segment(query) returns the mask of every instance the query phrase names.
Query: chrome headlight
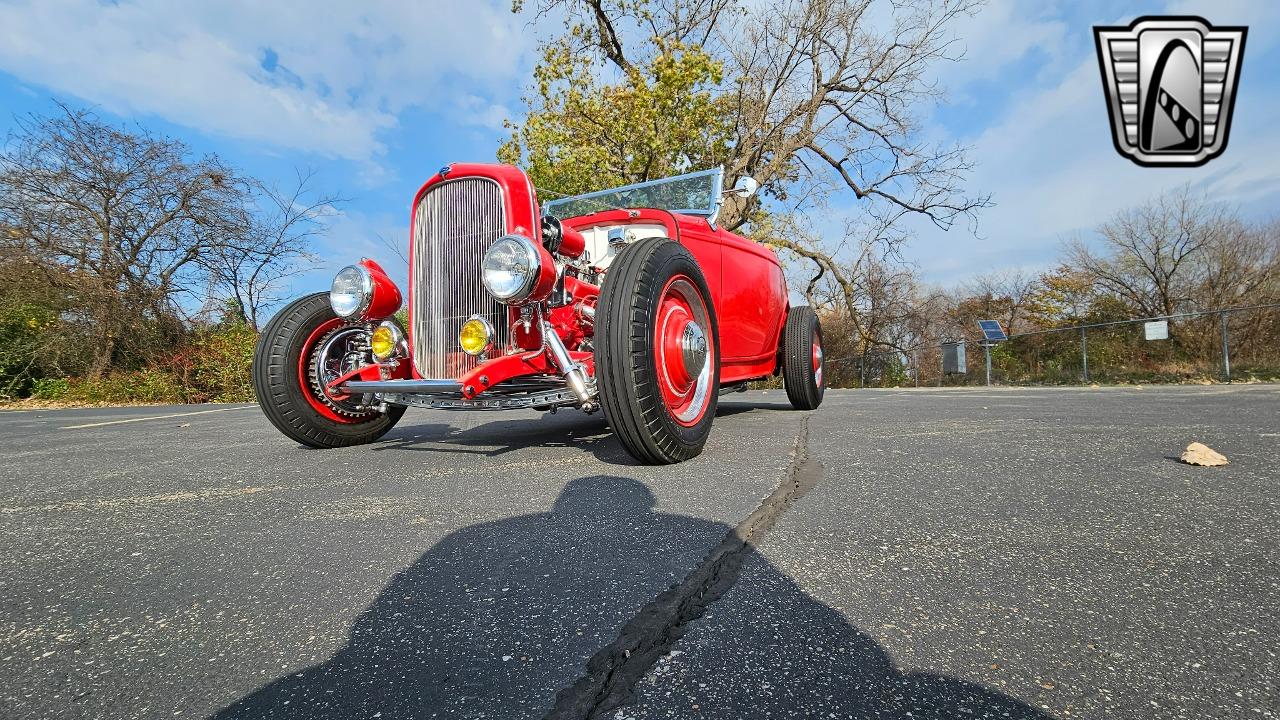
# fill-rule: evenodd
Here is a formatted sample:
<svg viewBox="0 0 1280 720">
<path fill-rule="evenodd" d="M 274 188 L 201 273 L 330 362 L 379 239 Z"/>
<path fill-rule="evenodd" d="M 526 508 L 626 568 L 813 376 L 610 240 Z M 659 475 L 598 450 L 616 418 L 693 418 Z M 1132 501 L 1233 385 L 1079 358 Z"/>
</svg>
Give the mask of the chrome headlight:
<svg viewBox="0 0 1280 720">
<path fill-rule="evenodd" d="M 540 252 L 530 239 L 517 235 L 506 235 L 494 242 L 485 253 L 482 263 L 482 281 L 488 291 L 498 300 L 505 303 L 519 302 L 530 295 L 542 270 Z"/>
<path fill-rule="evenodd" d="M 358 266 L 348 266 L 341 269 L 334 278 L 330 292 L 331 307 L 337 315 L 345 319 L 358 315 L 368 308 L 373 296 L 373 281 L 368 271 Z"/>
</svg>

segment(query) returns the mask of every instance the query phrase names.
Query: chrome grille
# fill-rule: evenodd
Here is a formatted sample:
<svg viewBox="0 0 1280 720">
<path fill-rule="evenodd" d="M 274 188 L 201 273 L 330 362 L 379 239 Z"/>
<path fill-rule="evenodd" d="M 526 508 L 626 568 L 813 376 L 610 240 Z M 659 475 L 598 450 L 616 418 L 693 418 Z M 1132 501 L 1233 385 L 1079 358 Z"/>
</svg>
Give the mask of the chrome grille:
<svg viewBox="0 0 1280 720">
<path fill-rule="evenodd" d="M 481 261 L 490 244 L 506 231 L 501 190 L 495 181 L 479 178 L 465 178 L 445 182 L 432 188 L 420 201 L 415 211 L 412 231 L 413 253 L 413 357 L 416 370 L 422 377 L 430 379 L 453 379 L 479 364 L 479 360 L 462 352 L 456 340 L 462 323 L 475 314 L 485 318 L 495 330 L 494 347 L 498 353 L 508 346 L 510 332 L 506 308 L 491 297 L 481 282 Z"/>
</svg>

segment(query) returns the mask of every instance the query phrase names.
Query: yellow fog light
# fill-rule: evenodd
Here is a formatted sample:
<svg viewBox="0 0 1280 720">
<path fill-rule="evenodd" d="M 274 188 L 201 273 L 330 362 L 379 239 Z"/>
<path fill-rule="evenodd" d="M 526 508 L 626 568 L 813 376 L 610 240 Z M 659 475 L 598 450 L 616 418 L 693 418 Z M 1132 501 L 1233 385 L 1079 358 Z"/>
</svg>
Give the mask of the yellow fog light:
<svg viewBox="0 0 1280 720">
<path fill-rule="evenodd" d="M 489 346 L 493 333 L 492 329 L 488 322 L 481 317 L 475 316 L 466 321 L 462 326 L 459 332 L 459 342 L 464 352 L 474 356 L 482 354 Z"/>
<path fill-rule="evenodd" d="M 385 361 L 396 355 L 403 338 L 403 333 L 396 324 L 389 321 L 384 321 L 374 331 L 370 339 L 370 348 L 375 358 L 379 361 Z"/>
</svg>

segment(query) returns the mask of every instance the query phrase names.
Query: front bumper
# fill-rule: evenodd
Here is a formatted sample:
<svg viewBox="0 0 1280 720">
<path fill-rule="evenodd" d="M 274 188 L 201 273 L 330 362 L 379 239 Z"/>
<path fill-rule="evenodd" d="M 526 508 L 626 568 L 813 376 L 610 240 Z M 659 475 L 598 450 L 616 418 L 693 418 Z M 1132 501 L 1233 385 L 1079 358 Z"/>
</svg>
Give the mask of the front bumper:
<svg viewBox="0 0 1280 720">
<path fill-rule="evenodd" d="M 570 352 L 552 326 L 543 319 L 540 326 L 544 343 L 542 349 L 500 356 L 483 362 L 456 379 L 358 379 L 354 377 L 334 382 L 337 391 L 345 395 L 371 397 L 383 403 L 454 409 L 505 409 L 525 407 L 555 407 L 566 405 L 594 408 L 595 391 L 593 354 L 582 351 Z"/>
<path fill-rule="evenodd" d="M 550 377 L 543 379 L 513 380 L 489 389 L 485 394 L 469 397 L 464 396 L 462 383 L 448 380 L 414 380 L 348 381 L 341 386 L 341 391 L 352 396 L 372 395 L 376 402 L 398 405 L 444 409 L 500 409 L 547 408 L 580 405 L 577 395 L 561 378 Z M 590 380 L 589 389 L 594 394 L 594 380 Z"/>
<path fill-rule="evenodd" d="M 387 380 L 373 381 L 353 380 L 345 383 L 340 387 L 344 393 L 354 395 L 373 393 L 429 393 L 456 394 L 461 392 L 462 386 L 460 382 L 447 380 Z"/>
</svg>

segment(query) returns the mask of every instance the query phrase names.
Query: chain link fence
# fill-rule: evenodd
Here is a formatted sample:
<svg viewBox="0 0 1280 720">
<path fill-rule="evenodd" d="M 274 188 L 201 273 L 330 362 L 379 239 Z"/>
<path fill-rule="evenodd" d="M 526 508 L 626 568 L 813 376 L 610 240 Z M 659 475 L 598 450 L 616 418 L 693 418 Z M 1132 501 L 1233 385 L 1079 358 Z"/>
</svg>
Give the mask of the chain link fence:
<svg viewBox="0 0 1280 720">
<path fill-rule="evenodd" d="M 1048 329 L 1011 335 L 1006 341 L 990 343 L 971 337 L 950 342 L 903 348 L 872 348 L 861 354 L 827 359 L 829 387 L 857 387 L 956 386 L 994 384 L 1056 384 L 1269 381 L 1280 380 L 1280 303 L 1227 308 Z M 944 354 L 962 346 L 965 363 L 957 372 L 944 372 Z M 1147 339 L 1147 323 L 1166 323 L 1167 338 Z M 1159 338 L 1161 326 L 1151 328 Z"/>
</svg>

